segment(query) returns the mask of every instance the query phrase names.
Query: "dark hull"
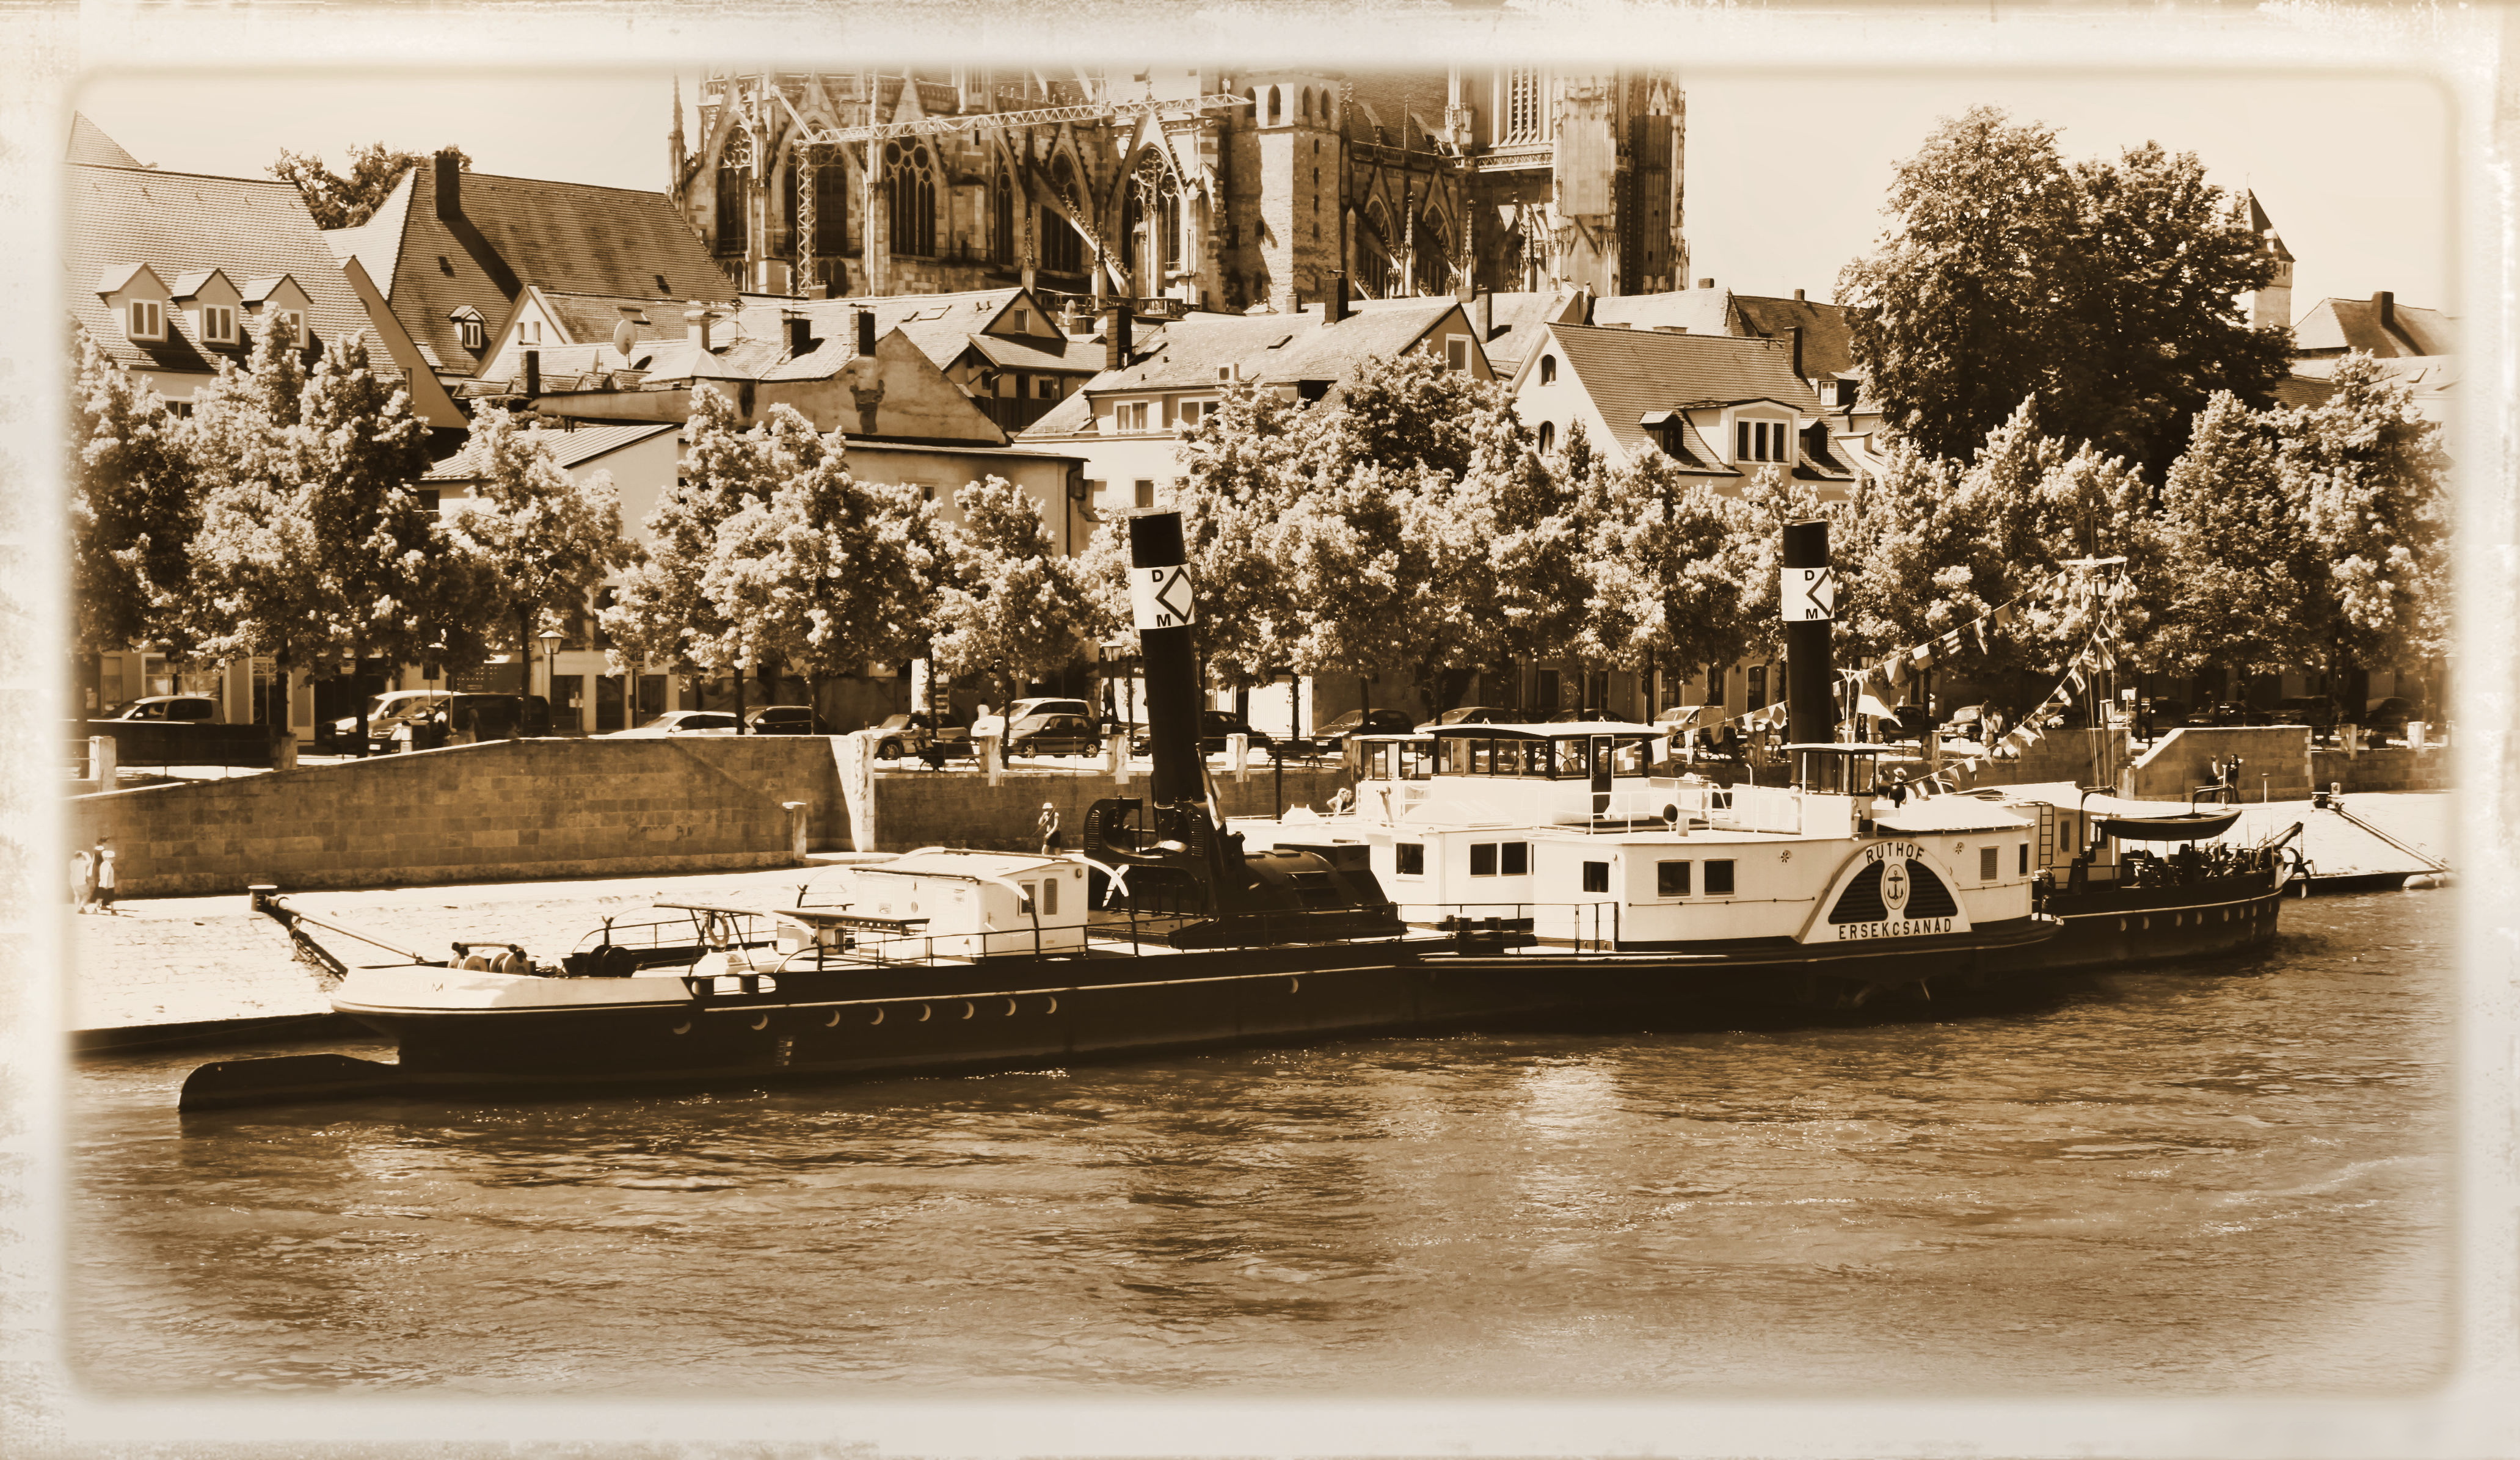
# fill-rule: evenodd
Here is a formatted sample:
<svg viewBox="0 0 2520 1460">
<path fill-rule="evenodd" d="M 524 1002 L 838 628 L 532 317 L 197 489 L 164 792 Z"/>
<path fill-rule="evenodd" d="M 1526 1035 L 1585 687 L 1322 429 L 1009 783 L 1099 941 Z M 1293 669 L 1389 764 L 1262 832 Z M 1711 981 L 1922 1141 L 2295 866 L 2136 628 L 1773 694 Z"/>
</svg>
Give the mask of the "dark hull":
<svg viewBox="0 0 2520 1460">
<path fill-rule="evenodd" d="M 2204 880 L 2188 886 L 2097 889 L 2079 893 L 2057 892 L 2045 899 L 2045 910 L 2062 920 L 2066 931 L 2048 944 L 2023 950 L 2017 972 L 2120 969 L 2242 952 L 2267 945 L 2274 938 L 2285 886 L 2281 872 L 2272 870 Z"/>
</svg>

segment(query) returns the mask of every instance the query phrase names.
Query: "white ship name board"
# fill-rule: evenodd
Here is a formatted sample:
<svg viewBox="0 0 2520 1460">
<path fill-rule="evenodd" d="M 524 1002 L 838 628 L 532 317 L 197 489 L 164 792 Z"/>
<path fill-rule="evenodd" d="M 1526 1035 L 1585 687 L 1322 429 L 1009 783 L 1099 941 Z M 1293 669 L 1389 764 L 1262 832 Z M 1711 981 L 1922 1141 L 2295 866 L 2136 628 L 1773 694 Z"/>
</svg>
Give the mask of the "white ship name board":
<svg viewBox="0 0 2520 1460">
<path fill-rule="evenodd" d="M 1780 570 L 1780 617 L 1785 623 L 1832 620 L 1837 586 L 1832 567 L 1785 568 Z"/>
<path fill-rule="evenodd" d="M 1166 567 L 1131 568 L 1129 581 L 1135 628 L 1142 631 L 1185 626 L 1195 621 L 1193 596 L 1186 564 Z"/>
</svg>

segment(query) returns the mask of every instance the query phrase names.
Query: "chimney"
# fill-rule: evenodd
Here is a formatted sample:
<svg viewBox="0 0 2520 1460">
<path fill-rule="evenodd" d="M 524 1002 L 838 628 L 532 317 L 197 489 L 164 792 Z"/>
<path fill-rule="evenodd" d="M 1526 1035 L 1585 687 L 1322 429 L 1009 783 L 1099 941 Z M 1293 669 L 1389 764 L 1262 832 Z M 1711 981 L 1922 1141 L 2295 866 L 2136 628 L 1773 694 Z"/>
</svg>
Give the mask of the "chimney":
<svg viewBox="0 0 2520 1460">
<path fill-rule="evenodd" d="M 529 349 L 523 352 L 524 379 L 524 393 L 529 397 L 539 396 L 541 392 L 541 379 L 539 366 L 539 351 Z"/>
<path fill-rule="evenodd" d="M 871 309 L 862 308 L 854 311 L 855 353 L 861 358 L 872 358 L 876 351 L 876 317 Z"/>
<path fill-rule="evenodd" d="M 1483 349 L 1493 334 L 1493 292 L 1486 286 L 1480 286 L 1477 290 L 1471 313 L 1471 323 Z"/>
<path fill-rule="evenodd" d="M 1341 271 L 1332 271 L 1330 288 L 1325 297 L 1324 319 L 1326 324 L 1335 324 L 1345 319 L 1349 313 L 1348 282 L 1345 273 Z"/>
<path fill-rule="evenodd" d="M 1799 325 L 1786 327 L 1784 331 L 1790 351 L 1792 374 L 1798 380 L 1805 377 L 1803 354 L 1803 330 Z"/>
<path fill-rule="evenodd" d="M 1797 288 L 1793 292 L 1793 297 L 1796 302 L 1806 302 L 1805 288 Z"/>
<path fill-rule="evenodd" d="M 705 353 L 709 350 L 712 319 L 712 311 L 706 306 L 696 301 L 684 314 L 691 336 L 696 336 L 699 350 Z"/>
<path fill-rule="evenodd" d="M 461 171 L 460 160 L 454 148 L 440 150 L 433 157 L 434 205 L 436 216 L 442 221 L 452 221 L 462 217 Z"/>
<path fill-rule="evenodd" d="M 1131 362 L 1133 351 L 1133 310 L 1126 302 L 1107 306 L 1105 312 L 1105 342 L 1104 371 L 1124 370 Z"/>
<path fill-rule="evenodd" d="M 1696 287 L 1701 289 L 1710 289 L 1714 288 L 1716 282 L 1711 278 L 1702 278 L 1697 281 Z"/>
<path fill-rule="evenodd" d="M 2396 329 L 2394 315 L 2394 296 L 2393 291 L 2375 291 L 2372 302 L 2377 311 L 2380 329 L 2385 332 L 2394 332 Z"/>
<path fill-rule="evenodd" d="M 788 352 L 791 358 L 800 357 L 810 352 L 812 347 L 812 322 L 800 312 L 786 317 Z"/>
</svg>

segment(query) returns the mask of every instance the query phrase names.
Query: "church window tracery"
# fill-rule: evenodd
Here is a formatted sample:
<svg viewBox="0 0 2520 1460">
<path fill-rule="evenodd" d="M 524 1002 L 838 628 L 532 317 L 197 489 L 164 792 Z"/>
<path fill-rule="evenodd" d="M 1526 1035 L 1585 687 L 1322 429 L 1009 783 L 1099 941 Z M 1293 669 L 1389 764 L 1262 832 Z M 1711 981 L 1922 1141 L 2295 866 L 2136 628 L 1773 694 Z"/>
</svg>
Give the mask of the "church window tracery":
<svg viewBox="0 0 2520 1460">
<path fill-rule="evenodd" d="M 732 131 L 721 154 L 715 179 L 715 208 L 716 212 L 715 252 L 723 256 L 743 256 L 748 250 L 747 195 L 754 153 L 749 133 L 739 128 Z"/>
<path fill-rule="evenodd" d="M 889 184 L 890 223 L 890 251 L 897 256 L 933 257 L 936 251 L 936 188 L 932 158 L 927 149 L 913 140 L 897 139 L 885 143 L 885 161 Z"/>
</svg>

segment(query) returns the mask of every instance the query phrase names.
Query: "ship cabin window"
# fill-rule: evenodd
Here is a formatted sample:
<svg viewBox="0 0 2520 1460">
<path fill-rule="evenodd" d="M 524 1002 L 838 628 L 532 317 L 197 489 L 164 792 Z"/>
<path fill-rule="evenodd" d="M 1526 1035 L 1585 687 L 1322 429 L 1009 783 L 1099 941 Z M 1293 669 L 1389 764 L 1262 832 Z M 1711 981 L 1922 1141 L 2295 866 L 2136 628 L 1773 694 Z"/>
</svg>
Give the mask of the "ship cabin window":
<svg viewBox="0 0 2520 1460">
<path fill-rule="evenodd" d="M 1359 740 L 1351 739 L 1348 744 L 1350 770 L 1361 779 L 1405 780 L 1423 780 L 1432 774 L 1432 747 L 1422 742 Z"/>
<path fill-rule="evenodd" d="M 1683 898 L 1690 895 L 1691 863 L 1688 861 L 1665 861 L 1657 863 L 1657 896 L 1665 898 Z"/>
<path fill-rule="evenodd" d="M 1469 873 L 1473 876 L 1527 875 L 1529 870 L 1529 842 L 1507 842 L 1503 843 L 1477 843 L 1471 845 Z"/>
<path fill-rule="evenodd" d="M 2000 875 L 1999 849 L 1993 846 L 1981 848 L 1979 875 L 1980 881 L 1993 881 Z"/>
<path fill-rule="evenodd" d="M 1732 896 L 1734 892 L 1734 874 L 1735 863 L 1732 860 L 1708 861 L 1705 865 L 1704 886 L 1705 894 L 1711 896 Z"/>
<path fill-rule="evenodd" d="M 1016 915 L 1026 917 L 1034 915 L 1036 911 L 1034 883 L 1016 883 L 1020 895 Z"/>
<path fill-rule="evenodd" d="M 1609 865 L 1607 862 L 1587 861 L 1582 863 L 1582 891 L 1589 893 L 1608 893 L 1610 888 Z"/>
<path fill-rule="evenodd" d="M 1395 871 L 1399 876 L 1422 876 L 1424 872 L 1424 848 L 1421 843 L 1395 843 Z"/>
<path fill-rule="evenodd" d="M 2026 875 L 2030 872 L 2030 861 L 2031 851 L 2029 842 L 2019 843 L 2018 870 L 2019 874 Z"/>
</svg>

